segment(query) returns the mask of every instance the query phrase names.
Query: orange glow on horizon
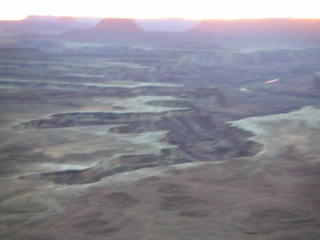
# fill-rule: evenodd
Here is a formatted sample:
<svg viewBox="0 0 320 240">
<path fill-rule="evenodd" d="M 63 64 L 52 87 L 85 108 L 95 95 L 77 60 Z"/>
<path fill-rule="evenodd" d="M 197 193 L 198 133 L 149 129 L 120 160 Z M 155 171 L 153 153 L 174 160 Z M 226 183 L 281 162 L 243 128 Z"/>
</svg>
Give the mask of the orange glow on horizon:
<svg viewBox="0 0 320 240">
<path fill-rule="evenodd" d="M 90 17 L 113 18 L 155 19 L 168 18 L 201 19 L 246 19 L 277 18 L 294 18 L 315 19 L 320 18 L 319 4 L 319 0 L 222 0 L 164 0 L 160 1 L 144 0 L 92 0 L 88 1 L 70 0 L 23 0 L 11 0 L 1 3 L 0 19 L 7 20 L 21 20 L 29 15 L 50 16 L 69 16 L 80 17 L 85 16 Z"/>
</svg>

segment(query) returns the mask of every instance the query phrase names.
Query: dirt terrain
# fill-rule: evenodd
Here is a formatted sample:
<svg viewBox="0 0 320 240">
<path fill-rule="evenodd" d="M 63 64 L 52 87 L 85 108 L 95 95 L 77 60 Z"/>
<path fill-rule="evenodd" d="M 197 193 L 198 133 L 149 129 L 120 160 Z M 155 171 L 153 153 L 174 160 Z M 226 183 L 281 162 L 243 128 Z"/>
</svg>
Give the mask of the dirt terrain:
<svg viewBox="0 0 320 240">
<path fill-rule="evenodd" d="M 96 26 L 103 26 L 104 31 L 76 30 L 57 35 L 39 35 L 11 32 L 2 33 L 0 39 L 0 181 L 0 238 L 23 240 L 45 239 L 180 240 L 196 239 L 211 240 L 285 240 L 320 239 L 320 196 L 319 192 L 320 168 L 320 110 L 319 75 L 320 47 L 314 42 L 288 42 L 287 47 L 258 41 L 249 47 L 241 41 L 233 45 L 226 41 L 207 39 L 207 33 L 174 32 L 166 33 L 139 31 L 124 31 L 111 35 L 104 27 L 113 29 L 112 21 L 103 20 Z M 121 24 L 136 28 L 132 21 L 124 20 Z"/>
</svg>

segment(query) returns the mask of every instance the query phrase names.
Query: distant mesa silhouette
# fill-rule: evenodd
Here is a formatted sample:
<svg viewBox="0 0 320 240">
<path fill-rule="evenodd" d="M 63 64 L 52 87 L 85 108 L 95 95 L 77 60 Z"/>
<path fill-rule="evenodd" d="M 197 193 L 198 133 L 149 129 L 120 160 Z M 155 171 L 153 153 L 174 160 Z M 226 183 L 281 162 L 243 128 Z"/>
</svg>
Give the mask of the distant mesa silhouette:
<svg viewBox="0 0 320 240">
<path fill-rule="evenodd" d="M 97 31 L 104 31 L 123 32 L 141 32 L 144 30 L 143 29 L 139 27 L 133 19 L 115 18 L 108 18 L 101 20 L 97 25 L 92 28 L 92 30 Z"/>
<path fill-rule="evenodd" d="M 277 19 L 250 19 L 228 20 L 206 20 L 202 21 L 199 25 L 189 31 L 198 32 L 224 33 L 228 34 L 247 33 L 253 32 L 276 33 L 315 33 L 320 31 L 320 19 Z"/>
<path fill-rule="evenodd" d="M 91 24 L 85 19 L 73 17 L 67 17 L 45 16 L 29 16 L 26 18 L 21 20 L 11 21 L 0 21 L 0 28 L 10 32 L 19 33 L 25 33 L 48 34 L 61 34 L 67 31 L 74 29 L 88 29 L 95 24 Z"/>
<path fill-rule="evenodd" d="M 67 16 L 63 16 L 65 17 L 59 17 L 56 21 L 56 22 L 61 23 L 76 23 L 78 22 L 76 18 Z"/>
<path fill-rule="evenodd" d="M 200 20 L 189 20 L 177 18 L 168 18 L 164 19 L 139 19 L 135 20 L 138 25 L 144 30 L 146 31 L 157 32 L 183 32 L 190 29 L 194 27 L 200 23 Z"/>
<path fill-rule="evenodd" d="M 46 16 L 34 15 L 30 15 L 28 16 L 24 19 L 21 21 L 36 22 L 40 21 L 43 22 L 53 22 L 58 20 L 60 18 L 56 16 Z"/>
</svg>

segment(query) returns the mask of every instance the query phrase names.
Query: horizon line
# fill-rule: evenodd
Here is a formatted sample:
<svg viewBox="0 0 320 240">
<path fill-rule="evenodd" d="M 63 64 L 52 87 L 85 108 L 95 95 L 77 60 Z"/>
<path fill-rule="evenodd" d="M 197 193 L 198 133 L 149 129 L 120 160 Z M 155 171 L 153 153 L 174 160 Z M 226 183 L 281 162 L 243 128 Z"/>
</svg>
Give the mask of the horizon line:
<svg viewBox="0 0 320 240">
<path fill-rule="evenodd" d="M 153 18 L 147 17 L 121 17 L 111 16 L 107 17 L 97 16 L 83 16 L 53 15 L 47 14 L 49 15 L 39 15 L 31 14 L 23 17 L 17 18 L 1 18 L 0 16 L 0 21 L 22 21 L 27 19 L 30 17 L 55 17 L 60 18 L 64 17 L 77 18 L 83 18 L 104 19 L 122 19 L 143 20 L 160 20 L 173 19 L 177 19 L 189 21 L 197 21 L 218 20 L 223 20 L 227 21 L 231 20 L 252 20 L 273 19 L 283 19 L 304 20 L 320 20 L 320 17 L 250 17 L 228 18 L 193 18 L 169 16 L 167 17 L 157 17 Z"/>
</svg>

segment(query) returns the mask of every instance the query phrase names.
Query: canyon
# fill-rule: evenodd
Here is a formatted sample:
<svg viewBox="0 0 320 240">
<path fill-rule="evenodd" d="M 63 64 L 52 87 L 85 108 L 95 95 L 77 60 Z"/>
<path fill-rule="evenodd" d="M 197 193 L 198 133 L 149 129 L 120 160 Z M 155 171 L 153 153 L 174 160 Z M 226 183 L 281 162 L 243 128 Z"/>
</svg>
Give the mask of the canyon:
<svg viewBox="0 0 320 240">
<path fill-rule="evenodd" d="M 287 39 L 277 34 L 259 28 L 271 41 L 251 35 L 252 26 L 260 26 L 261 22 L 224 22 L 222 27 L 214 20 L 201 23 L 189 22 L 187 31 L 148 31 L 142 28 L 140 23 L 131 19 L 82 19 L 39 17 L 55 25 L 64 24 L 64 28 L 53 34 L 28 33 L 0 22 L 0 27 L 7 25 L 6 31 L 0 33 L 0 177 L 1 181 L 0 200 L 0 239 L 63 239 L 162 240 L 215 239 L 262 240 L 319 239 L 320 209 L 319 180 L 320 109 L 319 86 L 319 73 L 320 49 L 316 34 L 306 28 L 302 37 Z M 247 39 L 239 38 L 238 33 L 228 35 L 239 24 L 248 32 Z M 301 22 L 292 21 L 292 31 L 298 32 Z M 84 28 L 65 27 L 80 22 Z M 26 21 L 40 21 L 34 15 Z M 315 22 L 310 27 L 318 28 Z"/>
</svg>

